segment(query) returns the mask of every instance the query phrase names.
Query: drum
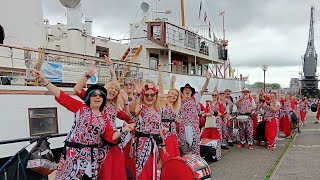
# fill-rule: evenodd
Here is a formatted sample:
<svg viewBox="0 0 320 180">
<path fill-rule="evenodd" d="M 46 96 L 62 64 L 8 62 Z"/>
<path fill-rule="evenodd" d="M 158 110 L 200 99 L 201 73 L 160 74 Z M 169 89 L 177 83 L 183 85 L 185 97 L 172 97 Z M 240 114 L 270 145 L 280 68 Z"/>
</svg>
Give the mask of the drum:
<svg viewBox="0 0 320 180">
<path fill-rule="evenodd" d="M 244 122 L 249 120 L 249 116 L 245 115 L 241 115 L 237 116 L 236 120 L 239 122 Z"/>
<path fill-rule="evenodd" d="M 203 157 L 207 160 L 211 161 L 211 160 L 215 161 L 219 161 L 221 158 L 221 143 L 219 139 L 209 139 L 203 138 L 205 139 L 201 139 L 200 146 L 200 153 L 201 157 Z"/>
<path fill-rule="evenodd" d="M 311 111 L 313 112 L 317 112 L 318 106 L 317 104 L 312 104 L 311 107 Z"/>
<path fill-rule="evenodd" d="M 173 158 L 165 163 L 164 164 L 161 173 L 160 179 L 163 180 L 186 180 L 184 179 L 191 180 L 211 180 L 211 171 L 209 166 L 205 160 L 200 157 L 196 155 L 186 155 L 183 157 L 179 157 Z"/>
</svg>

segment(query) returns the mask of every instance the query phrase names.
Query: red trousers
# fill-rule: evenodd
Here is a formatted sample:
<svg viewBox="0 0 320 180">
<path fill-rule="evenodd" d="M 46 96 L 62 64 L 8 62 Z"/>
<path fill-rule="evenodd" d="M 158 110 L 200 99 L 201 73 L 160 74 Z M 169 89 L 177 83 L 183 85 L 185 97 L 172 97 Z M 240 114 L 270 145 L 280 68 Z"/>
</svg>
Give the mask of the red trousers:
<svg viewBox="0 0 320 180">
<path fill-rule="evenodd" d="M 275 118 L 274 118 L 270 120 L 268 120 L 266 121 L 265 130 L 265 137 L 267 141 L 267 145 L 269 146 L 273 146 L 274 145 L 276 141 L 277 131 L 277 123 Z"/>
<path fill-rule="evenodd" d="M 285 115 L 282 119 L 282 131 L 285 135 L 286 137 L 291 136 L 291 121 L 288 115 Z"/>
<path fill-rule="evenodd" d="M 253 115 L 252 117 L 253 125 L 253 138 L 256 134 L 256 129 L 258 125 L 258 120 L 257 115 Z"/>
<path fill-rule="evenodd" d="M 306 115 L 304 111 L 300 110 L 300 114 L 301 122 L 304 123 L 305 121 L 305 119 Z"/>
</svg>

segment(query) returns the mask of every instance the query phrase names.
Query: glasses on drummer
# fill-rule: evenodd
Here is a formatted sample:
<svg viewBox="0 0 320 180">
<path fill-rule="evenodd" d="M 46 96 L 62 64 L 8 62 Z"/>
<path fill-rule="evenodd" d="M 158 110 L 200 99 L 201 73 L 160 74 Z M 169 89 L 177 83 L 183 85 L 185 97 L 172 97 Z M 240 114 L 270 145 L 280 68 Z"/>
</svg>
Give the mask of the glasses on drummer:
<svg viewBox="0 0 320 180">
<path fill-rule="evenodd" d="M 144 94 L 144 97 L 149 98 L 149 97 L 153 98 L 157 95 L 154 93 L 152 94 Z"/>
<path fill-rule="evenodd" d="M 104 95 L 100 94 L 95 93 L 90 96 L 92 97 L 98 97 L 102 98 L 103 96 Z"/>
<path fill-rule="evenodd" d="M 218 95 L 217 94 L 213 94 L 212 97 L 217 97 Z"/>
<path fill-rule="evenodd" d="M 133 83 L 125 83 L 124 86 L 133 86 Z"/>
</svg>

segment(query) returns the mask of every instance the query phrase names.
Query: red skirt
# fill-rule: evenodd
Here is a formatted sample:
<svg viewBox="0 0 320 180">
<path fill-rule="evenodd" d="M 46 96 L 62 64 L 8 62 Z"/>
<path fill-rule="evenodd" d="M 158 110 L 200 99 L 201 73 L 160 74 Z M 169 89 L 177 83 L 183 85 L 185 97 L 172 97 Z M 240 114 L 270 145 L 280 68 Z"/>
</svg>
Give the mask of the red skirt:
<svg viewBox="0 0 320 180">
<path fill-rule="evenodd" d="M 200 123 L 199 121 L 199 127 L 200 129 L 204 127 L 205 125 L 205 118 L 202 116 L 201 115 L 199 119 Z"/>
<path fill-rule="evenodd" d="M 172 158 L 179 156 L 180 156 L 179 146 L 178 141 L 178 139 L 176 135 L 171 135 L 169 136 L 168 136 L 164 142 L 165 142 L 166 152 L 167 150 L 168 155 L 166 155 L 162 152 L 164 151 L 160 151 L 160 157 L 162 161 L 163 164 Z"/>
<path fill-rule="evenodd" d="M 285 135 L 287 137 L 291 135 L 291 123 L 289 118 L 288 115 L 285 115 L 282 119 L 283 126 L 283 130 L 282 131 Z"/>
<path fill-rule="evenodd" d="M 319 107 L 316 115 L 316 119 L 319 120 L 320 120 L 320 109 Z"/>
<path fill-rule="evenodd" d="M 156 168 L 156 163 L 154 161 L 154 157 L 156 156 L 151 154 L 147 160 L 147 161 L 139 176 L 136 178 L 139 180 L 150 180 L 157 179 L 157 174 L 156 172 L 153 177 L 153 168 Z"/>
<path fill-rule="evenodd" d="M 101 165 L 101 166 L 98 177 L 99 180 L 127 180 L 126 172 L 125 167 L 125 159 L 123 154 L 120 149 L 118 145 L 115 145 L 110 147 L 105 160 L 104 161 Z"/>
<path fill-rule="evenodd" d="M 270 121 L 266 121 L 265 130 L 265 137 L 267 141 L 267 145 L 271 145 L 275 143 L 276 138 L 277 134 L 277 126 L 276 119 L 274 118 Z"/>
<path fill-rule="evenodd" d="M 125 164 L 128 169 L 131 173 L 134 179 L 136 179 L 136 173 L 135 162 L 134 157 L 130 157 L 130 153 L 132 141 L 132 139 L 131 139 L 124 148 L 123 151 L 123 152 L 125 159 Z"/>
<path fill-rule="evenodd" d="M 203 139 L 205 138 L 210 139 L 220 139 L 220 135 L 218 130 L 216 129 L 218 128 L 206 128 L 202 133 L 200 138 Z"/>
<path fill-rule="evenodd" d="M 253 138 L 256 134 L 256 129 L 258 125 L 258 120 L 257 115 L 253 115 L 252 117 L 253 123 Z"/>
<path fill-rule="evenodd" d="M 300 110 L 300 114 L 301 122 L 304 123 L 305 121 L 305 119 L 306 115 L 304 111 Z"/>
</svg>

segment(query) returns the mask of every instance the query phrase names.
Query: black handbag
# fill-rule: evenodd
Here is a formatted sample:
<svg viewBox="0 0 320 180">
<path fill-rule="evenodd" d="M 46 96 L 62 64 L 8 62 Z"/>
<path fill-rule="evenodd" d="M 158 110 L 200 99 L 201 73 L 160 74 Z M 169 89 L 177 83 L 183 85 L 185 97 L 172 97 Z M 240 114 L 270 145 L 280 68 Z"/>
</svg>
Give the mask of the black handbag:
<svg viewBox="0 0 320 180">
<path fill-rule="evenodd" d="M 56 165 L 54 157 L 49 145 L 51 144 L 48 142 L 46 137 L 40 137 L 36 145 L 31 149 L 28 162 L 27 163 L 27 168 L 40 174 L 44 175 L 48 175 L 52 173 L 56 168 Z"/>
</svg>

